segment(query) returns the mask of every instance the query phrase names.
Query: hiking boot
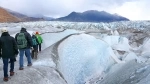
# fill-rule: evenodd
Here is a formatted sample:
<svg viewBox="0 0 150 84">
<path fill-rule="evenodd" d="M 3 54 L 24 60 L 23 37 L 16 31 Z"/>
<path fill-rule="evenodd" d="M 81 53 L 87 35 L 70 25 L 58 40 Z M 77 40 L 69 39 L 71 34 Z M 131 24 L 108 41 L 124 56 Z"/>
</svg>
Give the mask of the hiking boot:
<svg viewBox="0 0 150 84">
<path fill-rule="evenodd" d="M 28 64 L 27 66 L 32 66 L 32 64 Z"/>
<path fill-rule="evenodd" d="M 20 67 L 19 70 L 23 70 L 25 68 Z"/>
<path fill-rule="evenodd" d="M 11 71 L 10 72 L 10 76 L 13 76 L 15 72 Z"/>
<path fill-rule="evenodd" d="M 8 81 L 8 77 L 4 77 L 3 80 L 3 81 L 7 82 Z"/>
</svg>

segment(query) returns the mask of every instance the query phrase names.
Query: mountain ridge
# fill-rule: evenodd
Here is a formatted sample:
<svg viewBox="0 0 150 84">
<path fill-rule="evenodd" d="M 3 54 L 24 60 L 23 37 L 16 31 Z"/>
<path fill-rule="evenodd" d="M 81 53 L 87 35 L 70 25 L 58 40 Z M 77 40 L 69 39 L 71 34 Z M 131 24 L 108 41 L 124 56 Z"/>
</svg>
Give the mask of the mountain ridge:
<svg viewBox="0 0 150 84">
<path fill-rule="evenodd" d="M 5 8 L 0 7 L 0 22 L 19 22 L 20 20 L 20 19 L 14 16 L 4 9 Z"/>
<path fill-rule="evenodd" d="M 80 13 L 81 12 L 71 12 L 69 15 L 55 19 L 57 21 L 66 21 L 81 22 L 107 22 L 122 21 L 129 21 L 129 19 L 124 17 L 117 14 L 111 14 L 104 11 L 90 10 Z"/>
<path fill-rule="evenodd" d="M 20 19 L 22 22 L 27 21 L 38 21 L 45 20 L 43 18 L 31 17 L 28 16 L 14 11 L 7 9 L 6 9 L 9 13 L 18 18 L 20 18 Z"/>
<path fill-rule="evenodd" d="M 76 12 L 74 11 L 72 12 L 68 15 L 63 17 L 57 18 L 47 17 L 42 15 L 38 17 L 36 16 L 30 17 L 26 15 L 10 10 L 5 8 L 0 7 L 0 22 L 22 22 L 37 21 L 63 21 L 78 22 L 107 22 L 122 21 L 129 21 L 129 19 L 124 17 L 117 14 L 112 14 L 108 13 L 105 11 L 89 10 L 82 12 Z"/>
<path fill-rule="evenodd" d="M 19 13 L 15 11 L 12 11 L 12 10 L 1 7 L 0 8 L 0 21 L 1 23 L 8 22 L 23 22 L 36 21 L 41 21 L 45 19 L 42 18 L 30 17 L 26 15 Z"/>
</svg>

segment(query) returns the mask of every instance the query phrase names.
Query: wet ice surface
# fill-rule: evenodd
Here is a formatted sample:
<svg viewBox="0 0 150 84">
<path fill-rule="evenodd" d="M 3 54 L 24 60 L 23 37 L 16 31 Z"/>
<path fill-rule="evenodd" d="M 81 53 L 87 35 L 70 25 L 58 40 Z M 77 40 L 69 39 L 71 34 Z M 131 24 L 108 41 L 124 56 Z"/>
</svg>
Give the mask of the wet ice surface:
<svg viewBox="0 0 150 84">
<path fill-rule="evenodd" d="M 37 60 L 33 59 L 32 62 L 33 60 L 33 66 L 29 67 L 27 67 L 27 60 L 25 56 L 24 57 L 24 70 L 19 70 L 19 56 L 17 57 L 17 61 L 15 63 L 15 75 L 9 78 L 11 79 L 7 82 L 3 82 L 3 76 L 2 61 L 0 61 L 0 84 L 2 83 L 7 84 L 66 84 L 65 80 L 61 78 L 55 67 L 56 66 L 52 60 L 51 57 L 51 47 L 48 46 L 50 46 L 54 43 L 58 41 L 64 37 L 68 35 L 73 33 L 77 33 L 77 32 L 73 30 L 69 32 L 68 30 L 63 32 L 57 33 L 55 33 L 55 32 L 51 34 L 46 34 L 42 35 L 44 41 L 42 45 L 42 53 L 41 51 L 38 55 L 38 59 Z M 27 31 L 30 33 L 32 33 L 32 31 Z M 14 36 L 13 34 L 12 36 Z"/>
<path fill-rule="evenodd" d="M 19 70 L 18 59 L 17 57 L 17 61 L 15 63 L 15 75 L 11 77 L 10 76 L 10 80 L 7 82 L 3 82 L 3 74 L 2 65 L 2 61 L 0 61 L 1 62 L 0 65 L 0 84 L 27 84 L 66 84 L 66 82 L 61 78 L 59 74 L 55 69 L 55 65 L 52 61 L 50 55 L 51 54 L 47 52 L 50 52 L 50 48 L 47 49 L 43 51 L 38 54 L 38 58 L 37 60 L 33 60 L 33 66 L 29 67 L 25 66 L 27 65 L 26 58 L 24 55 L 24 62 L 25 60 L 24 66 L 24 70 Z"/>
<path fill-rule="evenodd" d="M 103 28 L 110 31 L 95 31 L 102 25 L 91 23 L 80 23 L 82 24 L 74 23 L 65 23 L 61 22 L 58 24 L 52 23 L 54 24 L 48 23 L 45 25 L 45 24 L 38 22 L 20 24 L 28 28 L 29 32 L 31 33 L 34 31 L 41 31 L 44 40 L 42 46 L 43 51 L 38 54 L 38 60 L 33 60 L 33 67 L 27 67 L 26 57 L 24 57 L 25 62 L 24 65 L 25 67 L 23 71 L 18 70 L 19 67 L 18 62 L 18 56 L 15 68 L 15 75 L 7 82 L 3 82 L 3 78 L 2 61 L 0 61 L 0 84 L 67 84 L 65 83 L 72 84 L 77 84 L 81 83 L 92 84 L 150 84 L 150 77 L 149 72 L 150 74 L 149 68 L 150 70 L 149 63 L 150 61 L 148 60 L 150 56 L 149 48 L 150 42 L 149 38 L 148 31 L 138 30 L 140 29 L 140 25 L 146 25 L 141 27 L 147 27 L 148 22 L 140 24 L 134 25 L 135 23 L 135 21 L 132 27 L 132 22 L 120 22 L 125 25 L 120 25 L 116 26 L 117 21 L 116 23 L 103 24 Z M 102 59 L 102 55 L 97 54 L 101 53 L 103 48 L 102 46 L 106 46 L 108 43 L 109 48 L 108 50 L 104 47 L 105 51 L 102 51 L 105 53 L 111 51 L 109 54 L 103 54 L 107 59 L 103 59 L 103 61 L 98 61 L 99 57 Z M 13 34 L 20 30 L 20 26 L 10 26 L 10 30 L 16 28 L 9 32 Z M 130 29 L 119 30 L 111 31 L 111 27 L 114 29 L 122 26 Z M 73 30 L 77 28 L 80 30 L 85 30 L 88 35 L 82 36 L 81 32 Z M 55 28 L 58 26 L 62 27 L 66 29 L 65 31 L 61 28 Z M 131 29 L 135 25 L 139 29 Z M 93 70 L 102 72 L 100 73 L 96 73 L 91 70 Z M 98 65 L 106 65 L 107 67 L 103 66 L 99 67 Z M 103 40 L 106 44 L 102 45 Z M 74 38 L 73 36 L 77 36 L 79 38 Z M 91 67 L 92 64 L 97 66 Z M 67 40 L 66 36 L 71 40 Z M 61 47 L 57 48 L 61 43 Z M 109 67 L 107 64 L 113 65 Z M 70 35 L 74 33 L 76 35 Z M 94 43 L 98 41 L 100 43 Z M 88 52 L 89 53 L 85 53 L 85 51 Z M 57 66 L 62 65 L 59 67 Z M 45 32 L 46 34 L 43 34 Z M 89 46 L 86 45 L 89 44 Z M 46 32 L 51 32 L 47 33 Z"/>
<path fill-rule="evenodd" d="M 104 77 L 101 81 L 97 81 L 97 83 L 95 84 L 149 84 L 147 83 L 142 83 L 140 82 L 146 79 L 146 78 L 150 73 L 149 68 L 150 70 L 149 64 L 141 63 L 136 63 L 135 60 L 133 60 L 129 62 L 121 65 L 122 66 L 118 69 L 116 69 L 117 66 L 121 66 L 120 65 L 116 65 L 116 68 L 115 66 L 111 68 L 114 69 L 115 69 L 115 71 L 109 72 L 106 77 Z"/>
</svg>

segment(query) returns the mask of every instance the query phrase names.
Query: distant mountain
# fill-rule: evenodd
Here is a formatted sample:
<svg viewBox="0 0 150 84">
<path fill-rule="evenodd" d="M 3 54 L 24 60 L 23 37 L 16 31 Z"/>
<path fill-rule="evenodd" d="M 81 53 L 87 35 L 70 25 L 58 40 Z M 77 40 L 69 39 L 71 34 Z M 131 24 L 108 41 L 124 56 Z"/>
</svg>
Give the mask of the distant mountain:
<svg viewBox="0 0 150 84">
<path fill-rule="evenodd" d="M 130 20 L 126 18 L 118 15 L 116 14 L 111 14 L 104 11 L 88 10 L 90 11 L 86 11 L 82 13 L 73 12 L 71 13 L 67 16 L 55 19 L 57 21 L 66 21 L 81 22 L 107 22 L 122 21 L 128 21 Z"/>
<path fill-rule="evenodd" d="M 27 16 L 17 12 L 4 8 L 0 7 L 0 22 L 21 22 L 34 21 L 41 21 L 46 20 L 44 18 L 32 17 Z"/>
<path fill-rule="evenodd" d="M 53 18 L 54 20 L 54 18 L 46 16 L 40 15 L 36 15 L 33 17 L 37 18 L 41 18 L 47 21 L 51 21 Z"/>
<path fill-rule="evenodd" d="M 19 22 L 20 20 L 20 19 L 14 16 L 4 9 L 5 8 L 0 7 L 0 22 Z"/>
<path fill-rule="evenodd" d="M 42 18 L 34 17 L 30 17 L 20 13 L 7 9 L 6 9 L 9 13 L 18 18 L 22 21 L 24 22 L 25 21 L 40 21 L 45 19 Z"/>
<path fill-rule="evenodd" d="M 42 18 L 47 21 L 50 21 L 54 19 L 55 18 L 44 16 Z"/>
<path fill-rule="evenodd" d="M 116 14 L 111 14 L 104 11 L 100 11 L 92 10 L 86 11 L 82 13 L 73 12 L 68 15 L 64 17 L 57 18 L 55 19 L 51 17 L 48 17 L 41 15 L 37 17 L 38 16 L 32 17 L 30 17 L 26 15 L 10 10 L 5 8 L 0 7 L 0 22 L 19 22 L 34 21 L 65 21 L 80 22 L 106 22 L 121 21 L 128 21 L 130 20 L 126 18 Z"/>
</svg>

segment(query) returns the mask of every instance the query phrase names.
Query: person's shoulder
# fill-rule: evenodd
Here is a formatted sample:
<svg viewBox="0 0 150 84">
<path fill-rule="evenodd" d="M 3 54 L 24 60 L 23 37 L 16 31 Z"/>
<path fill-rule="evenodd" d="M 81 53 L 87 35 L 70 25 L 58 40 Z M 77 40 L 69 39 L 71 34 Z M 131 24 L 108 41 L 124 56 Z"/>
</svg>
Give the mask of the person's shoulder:
<svg viewBox="0 0 150 84">
<path fill-rule="evenodd" d="M 25 32 L 29 34 L 31 33 L 27 32 Z"/>
<path fill-rule="evenodd" d="M 19 33 L 16 33 L 17 36 Z"/>
<path fill-rule="evenodd" d="M 35 35 L 32 36 L 35 38 L 37 38 L 37 36 Z"/>
<path fill-rule="evenodd" d="M 41 37 L 41 35 L 39 33 L 37 36 Z"/>
<path fill-rule="evenodd" d="M 30 33 L 26 32 L 23 33 L 26 35 L 30 35 Z"/>
<path fill-rule="evenodd" d="M 10 36 L 8 37 L 12 40 L 14 40 L 16 39 L 12 36 Z"/>
<path fill-rule="evenodd" d="M 10 38 L 15 39 L 13 36 L 10 36 Z"/>
</svg>

